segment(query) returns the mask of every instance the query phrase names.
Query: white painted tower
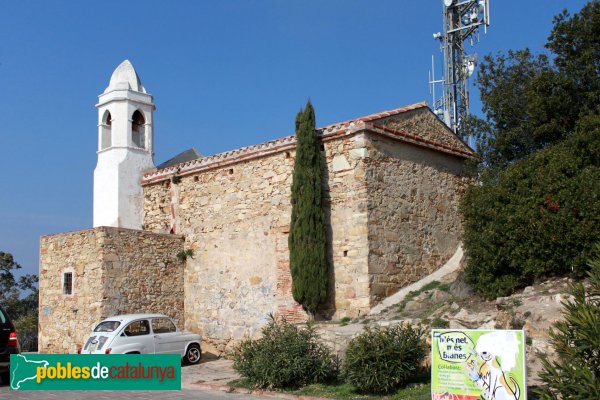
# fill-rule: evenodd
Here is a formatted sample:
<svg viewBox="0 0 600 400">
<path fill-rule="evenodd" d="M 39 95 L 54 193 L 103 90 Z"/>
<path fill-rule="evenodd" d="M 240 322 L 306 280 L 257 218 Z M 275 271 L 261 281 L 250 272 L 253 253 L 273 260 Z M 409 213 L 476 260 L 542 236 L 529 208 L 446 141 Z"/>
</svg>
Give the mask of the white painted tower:
<svg viewBox="0 0 600 400">
<path fill-rule="evenodd" d="M 99 96 L 98 109 L 98 159 L 94 174 L 93 227 L 108 226 L 135 229 L 142 229 L 143 219 L 143 192 L 140 182 L 143 172 L 154 168 L 153 155 L 153 113 L 155 109 L 152 96 L 147 93 L 130 61 L 125 59 L 115 70 L 105 91 Z"/>
</svg>

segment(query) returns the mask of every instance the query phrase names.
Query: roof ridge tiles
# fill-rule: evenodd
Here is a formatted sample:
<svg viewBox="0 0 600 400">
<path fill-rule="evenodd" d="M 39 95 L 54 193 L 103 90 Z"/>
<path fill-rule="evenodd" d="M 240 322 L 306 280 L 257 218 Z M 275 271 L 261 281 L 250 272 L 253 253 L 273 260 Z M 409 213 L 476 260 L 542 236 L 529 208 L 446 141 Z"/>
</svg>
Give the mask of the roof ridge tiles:
<svg viewBox="0 0 600 400">
<path fill-rule="evenodd" d="M 212 155 L 193 160 L 180 164 L 173 165 L 162 169 L 157 169 L 144 174 L 142 181 L 149 182 L 175 173 L 184 172 L 195 167 L 207 166 L 212 164 L 230 159 L 238 158 L 244 155 L 251 155 L 261 151 L 265 151 L 287 145 L 293 146 L 295 142 L 295 135 L 293 134 L 252 145 L 230 150 Z M 402 107 L 383 111 L 352 119 L 324 126 L 316 129 L 317 135 L 322 136 L 326 134 L 329 135 L 349 127 L 353 128 L 367 125 L 364 123 L 377 119 L 394 115 L 413 110 L 418 108 L 427 107 L 427 103 L 423 101 Z"/>
</svg>

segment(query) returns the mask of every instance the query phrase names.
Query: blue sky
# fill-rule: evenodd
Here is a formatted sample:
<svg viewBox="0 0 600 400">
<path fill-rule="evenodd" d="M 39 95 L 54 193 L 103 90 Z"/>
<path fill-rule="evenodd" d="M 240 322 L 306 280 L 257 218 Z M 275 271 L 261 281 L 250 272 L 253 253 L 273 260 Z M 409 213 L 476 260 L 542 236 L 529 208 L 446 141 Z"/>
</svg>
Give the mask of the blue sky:
<svg viewBox="0 0 600 400">
<path fill-rule="evenodd" d="M 292 134 L 295 115 L 309 97 L 315 107 L 319 126 L 424 100 L 431 101 L 427 83 L 432 53 L 436 56 L 437 69 L 441 67 L 439 47 L 431 34 L 442 29 L 442 0 L 281 0 L 143 1 L 123 0 L 85 1 L 5 0 L 0 17 L 0 143 L 3 189 L 0 198 L 0 251 L 11 252 L 27 273 L 38 273 L 39 236 L 92 227 L 92 177 L 96 161 L 97 135 L 97 96 L 104 90 L 115 67 L 125 59 L 131 60 L 147 90 L 154 95 L 157 110 L 155 114 L 155 160 L 157 164 L 192 146 L 208 155 Z M 551 29 L 553 16 L 564 8 L 576 13 L 586 2 L 582 0 L 491 0 L 492 27 L 471 50 L 481 55 L 526 47 L 540 53 Z M 478 91 L 471 89 L 472 112 L 479 113 Z"/>
</svg>

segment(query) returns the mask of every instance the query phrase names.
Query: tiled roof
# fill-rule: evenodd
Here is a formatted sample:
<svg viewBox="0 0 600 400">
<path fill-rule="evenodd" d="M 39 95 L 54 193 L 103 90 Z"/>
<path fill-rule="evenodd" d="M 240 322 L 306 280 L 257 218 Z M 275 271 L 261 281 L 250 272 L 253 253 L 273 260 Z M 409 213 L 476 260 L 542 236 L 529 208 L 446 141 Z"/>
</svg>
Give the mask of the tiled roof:
<svg viewBox="0 0 600 400">
<path fill-rule="evenodd" d="M 182 176 L 262 156 L 295 148 L 296 144 L 295 135 L 291 135 L 254 145 L 241 148 L 185 162 L 149 172 L 144 175 L 142 181 L 144 185 L 163 180 L 174 174 Z M 374 124 L 369 122 L 428 106 L 426 102 L 420 102 L 408 106 L 380 112 L 330 125 L 317 129 L 317 134 L 323 142 L 367 128 L 385 136 L 421 146 L 463 157 L 472 157 L 474 154 L 463 149 L 452 148 L 448 146 L 430 141 L 408 134 Z"/>
</svg>

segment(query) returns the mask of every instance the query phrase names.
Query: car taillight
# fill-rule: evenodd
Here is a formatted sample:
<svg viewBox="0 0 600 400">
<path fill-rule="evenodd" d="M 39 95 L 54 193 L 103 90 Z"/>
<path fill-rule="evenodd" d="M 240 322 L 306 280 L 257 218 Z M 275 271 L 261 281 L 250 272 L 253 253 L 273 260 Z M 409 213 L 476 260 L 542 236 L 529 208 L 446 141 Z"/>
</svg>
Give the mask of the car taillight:
<svg viewBox="0 0 600 400">
<path fill-rule="evenodd" d="M 111 350 L 111 348 L 108 348 L 105 350 L 105 354 L 110 354 Z"/>
<path fill-rule="evenodd" d="M 11 346 L 17 346 L 18 342 L 17 336 L 16 332 L 12 331 L 14 332 L 10 332 L 8 340 L 8 345 Z"/>
</svg>

